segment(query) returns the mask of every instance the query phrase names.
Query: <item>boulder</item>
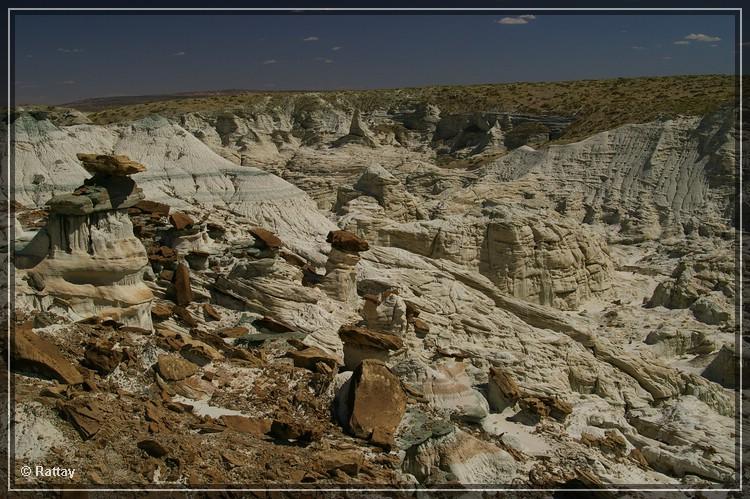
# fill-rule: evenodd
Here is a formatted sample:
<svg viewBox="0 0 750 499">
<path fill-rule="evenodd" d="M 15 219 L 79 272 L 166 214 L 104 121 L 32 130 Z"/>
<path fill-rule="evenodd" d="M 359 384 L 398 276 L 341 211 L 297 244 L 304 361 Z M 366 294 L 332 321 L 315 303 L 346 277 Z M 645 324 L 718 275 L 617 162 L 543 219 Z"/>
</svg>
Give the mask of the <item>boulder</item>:
<svg viewBox="0 0 750 499">
<path fill-rule="evenodd" d="M 509 453 L 493 444 L 479 439 L 467 432 L 459 429 L 454 429 L 446 434 L 439 434 L 406 450 L 403 467 L 405 472 L 413 474 L 419 482 L 443 483 L 457 481 L 463 484 L 507 484 L 512 482 L 518 466 L 515 460 Z"/>
<path fill-rule="evenodd" d="M 406 396 L 399 380 L 388 368 L 383 362 L 372 359 L 366 359 L 355 369 L 350 379 L 341 389 L 343 415 L 339 414 L 346 429 L 355 436 L 367 440 L 376 445 L 389 448 L 394 444 L 394 436 L 406 409 Z"/>
<path fill-rule="evenodd" d="M 168 381 L 178 381 L 191 376 L 197 372 L 198 368 L 194 363 L 174 355 L 162 354 L 158 358 L 156 367 L 161 377 Z"/>
</svg>

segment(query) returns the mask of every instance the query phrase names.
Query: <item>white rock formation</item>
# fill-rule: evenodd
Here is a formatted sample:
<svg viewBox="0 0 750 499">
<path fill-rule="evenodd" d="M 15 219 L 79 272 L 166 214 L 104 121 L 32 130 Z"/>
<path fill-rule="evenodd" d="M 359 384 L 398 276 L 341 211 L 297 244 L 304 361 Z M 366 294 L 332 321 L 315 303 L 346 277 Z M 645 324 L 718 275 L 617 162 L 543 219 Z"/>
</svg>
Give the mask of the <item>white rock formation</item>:
<svg viewBox="0 0 750 499">
<path fill-rule="evenodd" d="M 20 264 L 27 268 L 18 276 L 27 280 L 29 285 L 21 285 L 22 302 L 29 302 L 35 309 L 52 310 L 75 319 L 96 316 L 151 329 L 151 302 L 154 296 L 142 279 L 149 263 L 143 243 L 133 235 L 133 227 L 126 210 L 143 196 L 130 178 L 124 177 L 95 176 L 73 194 L 51 198 L 48 223 L 21 252 Z"/>
<path fill-rule="evenodd" d="M 70 192 L 88 176 L 75 157 L 76 152 L 85 151 L 125 154 L 136 161 L 149 165 L 148 170 L 133 177 L 143 190 L 147 199 L 166 203 L 179 208 L 197 207 L 220 209 L 248 218 L 278 234 L 292 246 L 301 240 L 323 242 L 324 236 L 336 227 L 319 213 L 305 193 L 281 179 L 256 168 L 238 166 L 218 156 L 200 141 L 179 126 L 161 117 L 148 117 L 131 124 L 103 126 L 81 125 L 59 128 L 48 121 L 38 121 L 26 114 L 16 119 L 16 200 L 27 206 L 41 206 L 55 193 Z M 311 254 L 316 249 L 308 243 L 301 244 L 300 251 Z"/>
</svg>

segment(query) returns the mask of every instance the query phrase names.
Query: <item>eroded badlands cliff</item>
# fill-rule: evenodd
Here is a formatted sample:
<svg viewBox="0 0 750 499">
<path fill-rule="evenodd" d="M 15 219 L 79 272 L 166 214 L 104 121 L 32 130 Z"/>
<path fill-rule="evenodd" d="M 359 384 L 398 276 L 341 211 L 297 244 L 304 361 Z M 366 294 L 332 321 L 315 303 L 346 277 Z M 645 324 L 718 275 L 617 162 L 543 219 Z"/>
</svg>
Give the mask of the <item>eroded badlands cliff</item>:
<svg viewBox="0 0 750 499">
<path fill-rule="evenodd" d="M 498 484 L 541 487 L 664 484 L 699 486 L 732 485 L 737 478 L 736 439 L 735 231 L 736 115 L 730 110 L 622 126 L 567 145 L 553 142 L 572 119 L 497 112 L 447 113 L 428 102 L 364 111 L 310 94 L 273 106 L 152 117 L 106 125 L 91 124 L 82 114 L 73 125 L 53 114 L 19 113 L 15 118 L 16 306 L 14 348 L 16 459 L 23 463 L 55 458 L 82 469 L 75 483 L 158 484 L 377 484 L 387 486 Z"/>
</svg>

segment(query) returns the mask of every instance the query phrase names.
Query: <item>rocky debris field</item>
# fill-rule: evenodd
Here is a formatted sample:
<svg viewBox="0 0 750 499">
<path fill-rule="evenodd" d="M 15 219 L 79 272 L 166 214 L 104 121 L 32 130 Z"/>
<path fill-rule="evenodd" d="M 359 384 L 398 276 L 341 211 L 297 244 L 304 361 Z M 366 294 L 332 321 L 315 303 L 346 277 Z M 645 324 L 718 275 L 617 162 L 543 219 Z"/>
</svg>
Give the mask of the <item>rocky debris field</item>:
<svg viewBox="0 0 750 499">
<path fill-rule="evenodd" d="M 16 115 L 15 308 L 11 348 L 14 406 L 15 467 L 59 464 L 79 471 L 72 477 L 14 476 L 15 485 L 302 486 L 460 487 L 486 485 L 545 488 L 650 485 L 705 487 L 731 486 L 736 480 L 736 395 L 738 358 L 735 309 L 734 115 L 729 111 L 621 127 L 566 145 L 547 144 L 548 137 L 511 131 L 521 124 L 497 114 L 447 115 L 426 102 L 407 110 L 341 110 L 312 95 L 288 110 L 249 109 L 241 113 L 189 113 L 170 119 L 157 116 L 102 127 L 81 118 L 67 124 L 28 112 Z"/>
</svg>

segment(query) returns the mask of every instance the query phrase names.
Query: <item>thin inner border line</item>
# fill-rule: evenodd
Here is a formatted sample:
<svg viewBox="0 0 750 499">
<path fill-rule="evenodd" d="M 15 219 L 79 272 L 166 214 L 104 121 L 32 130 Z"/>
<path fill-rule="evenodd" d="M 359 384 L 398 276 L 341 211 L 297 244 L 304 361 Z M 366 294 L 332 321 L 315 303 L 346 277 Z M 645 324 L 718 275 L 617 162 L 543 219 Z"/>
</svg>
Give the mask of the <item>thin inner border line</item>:
<svg viewBox="0 0 750 499">
<path fill-rule="evenodd" d="M 47 491 L 145 491 L 184 492 L 197 491 L 291 491 L 295 492 L 322 491 L 372 491 L 376 492 L 393 491 L 399 492 L 412 491 L 454 492 L 459 491 L 528 491 L 532 492 L 564 490 L 574 492 L 613 491 L 617 492 L 632 491 L 662 491 L 691 492 L 703 491 L 722 492 L 742 492 L 743 471 L 742 378 L 743 357 L 742 324 L 743 283 L 742 274 L 742 230 L 743 226 L 742 209 L 743 186 L 742 139 L 743 114 L 742 109 L 742 68 L 743 64 L 742 19 L 743 11 L 742 7 L 647 8 L 625 7 L 580 7 L 558 8 L 547 7 L 469 8 L 420 8 L 416 7 L 394 8 L 361 7 L 353 8 L 294 7 L 230 8 L 202 8 L 192 7 L 184 8 L 90 7 L 67 8 L 55 7 L 46 8 L 22 7 L 9 7 L 8 12 L 8 106 L 7 110 L 8 128 L 7 232 L 8 256 L 8 322 L 7 341 L 8 355 L 7 364 L 9 372 L 8 381 L 8 492 Z M 13 11 L 141 11 L 145 12 L 202 11 L 228 12 L 233 11 L 251 11 L 270 12 L 294 11 L 303 14 L 307 11 L 324 12 L 349 11 L 354 12 L 448 12 L 465 11 L 469 12 L 542 11 L 605 12 L 617 11 L 632 12 L 685 12 L 689 11 L 714 12 L 739 12 L 739 33 L 735 33 L 735 40 L 739 45 L 739 96 L 739 206 L 739 301 L 740 305 L 738 334 L 740 346 L 739 363 L 739 471 L 738 488 L 720 489 L 650 488 L 577 489 L 459 488 L 448 489 L 428 488 L 378 489 L 356 488 L 334 488 L 284 489 L 202 488 L 198 489 L 182 488 L 174 489 L 126 488 L 99 488 L 95 489 L 75 488 L 11 488 L 10 452 L 11 440 L 10 367 L 11 317 L 11 286 L 10 259 L 12 226 L 10 221 L 11 195 L 10 171 L 11 149 L 10 97 L 11 93 L 11 17 Z"/>
</svg>

